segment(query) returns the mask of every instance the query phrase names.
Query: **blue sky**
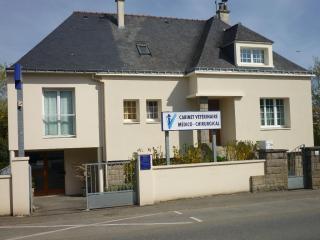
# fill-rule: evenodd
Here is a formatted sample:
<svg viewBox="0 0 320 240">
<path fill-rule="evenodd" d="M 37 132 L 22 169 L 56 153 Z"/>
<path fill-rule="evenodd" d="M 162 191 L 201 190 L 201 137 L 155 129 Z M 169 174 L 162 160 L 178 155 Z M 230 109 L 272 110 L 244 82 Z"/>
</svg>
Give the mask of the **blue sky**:
<svg viewBox="0 0 320 240">
<path fill-rule="evenodd" d="M 311 67 L 315 56 L 320 57 L 320 23 L 319 18 L 320 0 L 229 0 L 229 5 L 231 12 L 231 22 L 236 23 L 240 22 L 250 28 L 271 39 L 275 42 L 274 49 L 279 53 L 299 64 L 307 68 Z M 69 16 L 74 11 L 116 12 L 115 0 L 0 0 L 0 63 L 12 64 L 25 54 Z M 215 14 L 215 9 L 214 0 L 126 0 L 126 13 L 137 14 L 202 19 L 207 19 Z"/>
</svg>

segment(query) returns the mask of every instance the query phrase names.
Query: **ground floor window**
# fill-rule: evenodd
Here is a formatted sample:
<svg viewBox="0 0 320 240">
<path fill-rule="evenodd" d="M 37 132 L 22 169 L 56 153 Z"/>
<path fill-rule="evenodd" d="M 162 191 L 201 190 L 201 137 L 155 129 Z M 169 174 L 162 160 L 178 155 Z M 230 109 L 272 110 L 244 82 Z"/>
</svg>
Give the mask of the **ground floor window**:
<svg viewBox="0 0 320 240">
<path fill-rule="evenodd" d="M 263 127 L 285 127 L 285 108 L 284 99 L 269 99 L 265 98 L 267 99 L 260 99 L 260 105 L 261 125 Z"/>
</svg>

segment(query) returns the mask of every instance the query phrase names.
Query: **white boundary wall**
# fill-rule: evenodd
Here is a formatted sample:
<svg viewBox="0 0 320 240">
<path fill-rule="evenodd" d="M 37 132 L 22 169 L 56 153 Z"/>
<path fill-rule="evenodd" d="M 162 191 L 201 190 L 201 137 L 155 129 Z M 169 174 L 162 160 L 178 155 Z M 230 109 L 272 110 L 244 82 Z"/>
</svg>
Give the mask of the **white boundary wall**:
<svg viewBox="0 0 320 240">
<path fill-rule="evenodd" d="M 0 197 L 0 216 L 5 215 L 10 215 L 12 211 L 11 196 L 11 175 L 0 175 L 0 192 L 1 190 Z"/>
<path fill-rule="evenodd" d="M 227 194 L 250 191 L 250 177 L 255 176 L 264 175 L 264 166 L 265 160 L 252 160 L 248 161 L 239 161 L 215 163 L 192 164 L 184 165 L 176 165 L 153 167 L 149 170 L 141 171 L 139 162 L 139 201 L 140 205 L 145 205 L 152 204 L 156 202 L 180 199 L 222 194 Z"/>
<path fill-rule="evenodd" d="M 6 175 L 0 176 L 0 215 L 5 215 L 22 216 L 31 214 L 31 207 L 32 203 L 30 188 L 31 188 L 30 175 L 29 161 L 29 157 L 11 157 L 11 175 Z"/>
</svg>

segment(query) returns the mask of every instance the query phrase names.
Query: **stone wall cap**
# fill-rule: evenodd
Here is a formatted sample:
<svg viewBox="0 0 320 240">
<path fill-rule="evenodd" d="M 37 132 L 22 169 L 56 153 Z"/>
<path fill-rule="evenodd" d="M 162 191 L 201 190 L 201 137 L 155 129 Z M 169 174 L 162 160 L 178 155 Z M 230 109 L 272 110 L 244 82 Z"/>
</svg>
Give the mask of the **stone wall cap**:
<svg viewBox="0 0 320 240">
<path fill-rule="evenodd" d="M 266 153 L 284 153 L 289 151 L 286 149 L 267 149 L 265 150 L 259 149 L 259 152 Z"/>
<path fill-rule="evenodd" d="M 313 147 L 305 147 L 301 149 L 310 150 L 320 150 L 320 146 L 315 146 Z"/>
<path fill-rule="evenodd" d="M 169 169 L 186 168 L 205 167 L 216 167 L 230 165 L 250 164 L 260 163 L 263 163 L 267 160 L 260 159 L 262 160 L 245 160 L 231 161 L 217 162 L 203 163 L 187 164 L 171 165 L 155 166 L 151 169 L 156 170 Z"/>
<path fill-rule="evenodd" d="M 0 175 L 0 179 L 10 179 L 11 177 L 11 175 Z"/>
<path fill-rule="evenodd" d="M 29 161 L 30 158 L 28 157 L 16 157 L 12 158 L 12 161 Z"/>
</svg>

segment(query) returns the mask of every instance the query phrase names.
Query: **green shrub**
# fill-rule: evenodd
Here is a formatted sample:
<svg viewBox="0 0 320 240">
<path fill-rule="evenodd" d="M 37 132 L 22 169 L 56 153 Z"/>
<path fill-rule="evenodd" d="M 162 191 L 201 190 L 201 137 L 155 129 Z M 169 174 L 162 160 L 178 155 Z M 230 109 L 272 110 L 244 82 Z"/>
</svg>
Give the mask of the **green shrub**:
<svg viewBox="0 0 320 240">
<path fill-rule="evenodd" d="M 0 171 L 3 168 L 7 167 L 9 164 L 9 159 L 8 144 L 7 139 L 1 138 L 0 139 Z"/>
<path fill-rule="evenodd" d="M 147 150 L 152 154 L 153 165 L 156 166 L 166 165 L 166 160 L 164 156 L 164 154 L 161 147 L 153 147 Z"/>
<path fill-rule="evenodd" d="M 234 160 L 247 160 L 256 159 L 257 157 L 257 144 L 252 142 L 253 141 L 236 141 L 236 140 L 227 144 L 226 149 L 226 156 L 227 160 L 231 161 Z"/>
</svg>

